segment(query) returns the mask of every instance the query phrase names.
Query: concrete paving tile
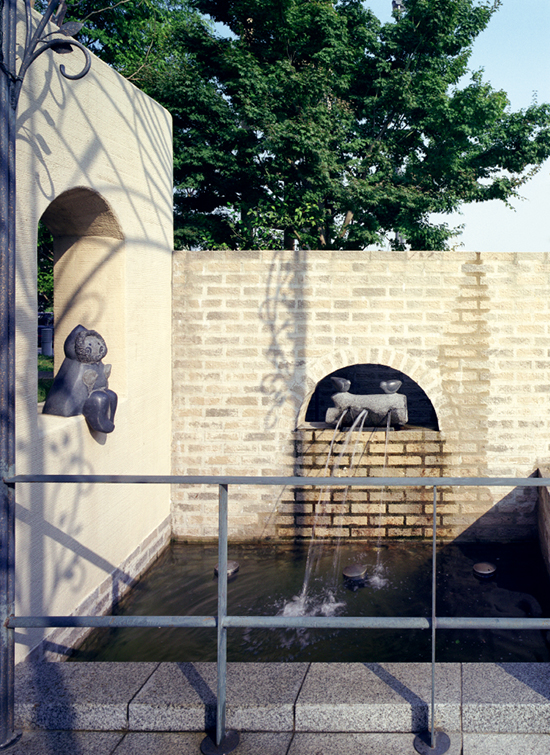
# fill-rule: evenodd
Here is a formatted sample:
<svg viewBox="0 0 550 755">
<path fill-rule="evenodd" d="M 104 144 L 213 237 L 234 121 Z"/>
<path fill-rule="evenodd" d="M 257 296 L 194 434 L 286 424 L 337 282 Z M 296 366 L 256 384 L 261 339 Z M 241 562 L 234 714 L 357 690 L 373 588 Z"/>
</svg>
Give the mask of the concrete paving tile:
<svg viewBox="0 0 550 755">
<path fill-rule="evenodd" d="M 427 728 L 429 719 L 431 695 L 431 664 L 386 663 L 344 664 L 312 664 L 308 673 L 296 706 L 296 731 L 323 732 L 416 732 Z M 437 664 L 436 669 L 436 696 L 435 715 L 436 725 L 448 732 L 461 730 L 460 706 L 461 702 L 461 680 L 459 664 Z"/>
<path fill-rule="evenodd" d="M 29 663 L 17 664 L 15 674 L 15 727 L 21 729 L 35 729 L 116 731 L 128 729 L 128 705 L 157 667 L 157 663 Z"/>
<path fill-rule="evenodd" d="M 215 663 L 162 663 L 130 705 L 129 711 L 130 731 L 203 731 L 215 725 L 217 679 Z M 294 724 L 294 704 L 308 667 L 307 663 L 229 663 L 227 674 L 227 700 L 226 719 L 228 727 L 247 731 L 292 731 Z"/>
<path fill-rule="evenodd" d="M 14 745 L 11 746 L 5 751 L 11 755 L 112 755 L 118 743 L 122 740 L 123 734 L 115 732 L 84 732 L 40 730 L 23 732 L 21 739 Z"/>
<path fill-rule="evenodd" d="M 200 745 L 205 735 L 197 732 L 181 733 L 153 732 L 127 733 L 116 750 L 115 755 L 200 755 Z M 235 755 L 285 755 L 292 737 L 292 733 L 257 733 L 243 732 L 238 747 L 235 751 Z"/>
<path fill-rule="evenodd" d="M 518 755 L 522 753 L 530 755 L 548 755 L 550 751 L 550 734 L 525 734 L 463 733 L 463 755 Z"/>
<path fill-rule="evenodd" d="M 414 734 L 405 733 L 295 733 L 288 755 L 389 755 L 419 755 L 414 748 Z M 459 733 L 450 734 L 451 745 L 446 755 L 461 755 L 461 737 Z"/>
<path fill-rule="evenodd" d="M 499 663 L 497 664 L 463 664 L 463 732 L 526 733 L 550 733 L 550 663 Z"/>
</svg>

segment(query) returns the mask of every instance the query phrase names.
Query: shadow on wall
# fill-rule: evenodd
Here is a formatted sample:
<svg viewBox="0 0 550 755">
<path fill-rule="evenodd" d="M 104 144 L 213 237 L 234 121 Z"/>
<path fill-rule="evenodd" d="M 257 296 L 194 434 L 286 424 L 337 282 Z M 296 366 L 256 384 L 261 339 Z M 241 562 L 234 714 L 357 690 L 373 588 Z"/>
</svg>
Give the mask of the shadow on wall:
<svg viewBox="0 0 550 755">
<path fill-rule="evenodd" d="M 264 426 L 265 430 L 273 429 L 279 421 L 281 410 L 289 400 L 292 404 L 292 409 L 296 417 L 300 408 L 305 390 L 304 386 L 303 373 L 305 361 L 304 352 L 307 339 L 307 321 L 303 307 L 304 293 L 304 278 L 307 272 L 306 251 L 297 250 L 293 252 L 283 251 L 273 252 L 265 294 L 265 298 L 260 307 L 260 319 L 269 331 L 269 344 L 266 355 L 272 369 L 262 380 L 260 389 L 262 394 L 268 399 L 268 404 Z"/>
<path fill-rule="evenodd" d="M 423 389 L 413 380 L 402 372 L 385 365 L 375 364 L 356 364 L 341 368 L 322 379 L 318 384 L 308 406 L 305 419 L 310 423 L 324 423 L 327 409 L 334 405 L 330 398 L 337 390 L 331 378 L 336 377 L 346 378 L 351 382 L 350 393 L 355 394 L 383 394 L 379 384 L 383 381 L 398 380 L 403 383 L 398 392 L 407 396 L 409 426 L 418 427 L 434 430 L 439 430 L 438 419 L 432 403 Z"/>
<path fill-rule="evenodd" d="M 484 514 L 480 516 L 455 539 L 459 542 L 508 542 L 529 540 L 538 541 L 537 516 L 538 496 L 539 487 L 516 487 L 511 490 L 500 499 Z M 461 490 L 472 491 L 472 499 L 479 491 L 483 492 L 484 488 L 464 488 Z M 458 488 L 449 488 L 450 494 L 459 492 Z M 463 508 L 468 505 L 467 498 L 460 503 Z M 538 471 L 534 471 L 529 477 L 539 477 Z"/>
<path fill-rule="evenodd" d="M 63 591 L 73 591 L 77 605 L 85 596 L 79 595 L 79 586 L 86 584 L 89 565 L 103 573 L 102 582 L 109 581 L 111 601 L 116 602 L 133 580 L 108 560 L 85 545 L 86 539 L 84 511 L 97 510 L 97 522 L 101 517 L 101 492 L 89 485 L 78 484 L 73 486 L 30 485 L 23 495 L 19 495 L 16 511 L 19 541 L 16 586 L 19 605 L 25 606 L 24 613 L 47 616 Z M 106 278 L 111 279 L 118 290 L 120 301 L 124 302 L 123 278 L 118 272 L 123 269 L 124 241 L 120 226 L 108 203 L 94 190 L 78 187 L 60 194 L 49 206 L 41 218 L 54 237 L 54 296 L 57 369 L 62 362 L 64 334 L 81 321 L 104 330 L 111 330 L 114 344 L 124 335 L 124 321 L 109 310 Z M 53 434 L 35 435 L 29 448 L 29 439 L 17 441 L 17 459 L 31 458 L 33 472 L 43 472 L 52 468 L 59 474 L 92 474 L 95 470 L 86 457 L 85 437 L 89 432 L 82 417 L 73 417 L 70 428 Z M 65 640 L 82 630 L 54 630 L 44 642 L 45 631 L 36 629 L 16 633 L 16 642 L 27 647 L 38 659 L 46 653 L 64 655 L 67 651 Z M 33 328 L 29 341 L 18 346 L 20 353 L 25 353 L 28 366 L 24 380 L 36 374 L 36 343 L 30 340 L 36 332 Z M 37 421 L 36 388 L 35 384 L 26 409 L 33 426 Z M 124 359 L 113 350 L 116 359 L 115 378 L 123 380 Z M 36 285 L 28 290 L 28 297 L 36 298 Z M 96 438 L 103 446 L 104 440 Z"/>
</svg>

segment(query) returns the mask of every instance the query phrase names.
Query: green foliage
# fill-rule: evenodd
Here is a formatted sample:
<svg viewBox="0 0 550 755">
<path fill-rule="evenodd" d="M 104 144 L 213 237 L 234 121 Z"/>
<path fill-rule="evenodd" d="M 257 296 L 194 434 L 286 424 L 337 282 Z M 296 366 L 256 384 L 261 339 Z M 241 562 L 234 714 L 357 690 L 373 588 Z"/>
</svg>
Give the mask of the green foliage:
<svg viewBox="0 0 550 755">
<path fill-rule="evenodd" d="M 37 386 L 37 392 L 38 404 L 46 400 L 47 395 L 53 384 L 53 370 L 54 364 L 53 357 L 48 357 L 38 353 L 38 373 L 51 373 L 51 377 L 38 377 Z"/>
<path fill-rule="evenodd" d="M 38 372 L 53 372 L 54 364 L 53 357 L 49 356 L 46 356 L 42 354 L 37 354 L 38 362 Z"/>
<path fill-rule="evenodd" d="M 172 61 L 172 27 L 190 14 L 186 0 L 165 1 L 151 0 L 77 0 L 69 3 L 64 21 L 82 21 L 84 25 L 77 38 L 95 54 L 142 88 L 146 89 L 149 81 L 157 78 Z M 37 0 L 35 8 L 42 11 L 47 5 L 47 0 Z"/>
<path fill-rule="evenodd" d="M 37 399 L 38 403 L 44 402 L 53 384 L 53 378 L 39 378 L 37 382 Z"/>
<path fill-rule="evenodd" d="M 43 223 L 40 222 L 38 228 L 37 261 L 37 279 L 38 301 L 38 310 L 42 312 L 53 311 L 54 281 L 54 275 L 53 271 L 54 261 L 53 238 L 50 232 Z"/>
<path fill-rule="evenodd" d="M 167 6 L 157 0 L 124 0 L 109 11 L 94 10 L 98 0 L 82 0 L 73 8 L 72 17 L 88 18 L 98 25 L 88 32 L 103 57 L 123 71 L 135 71 L 136 81 L 172 112 L 174 118 L 176 247 L 215 248 L 301 247 L 305 248 L 358 249 L 390 239 L 394 248 L 443 249 L 454 229 L 430 221 L 431 213 L 451 213 L 465 203 L 497 199 L 508 201 L 550 154 L 550 106 L 543 104 L 512 113 L 505 92 L 493 90 L 480 73 L 467 71 L 471 46 L 501 4 L 498 0 L 405 0 L 403 12 L 395 12 L 391 22 L 382 24 L 361 0 L 189 0 L 192 8 Z M 221 35 L 212 22 L 224 23 L 232 34 Z"/>
</svg>

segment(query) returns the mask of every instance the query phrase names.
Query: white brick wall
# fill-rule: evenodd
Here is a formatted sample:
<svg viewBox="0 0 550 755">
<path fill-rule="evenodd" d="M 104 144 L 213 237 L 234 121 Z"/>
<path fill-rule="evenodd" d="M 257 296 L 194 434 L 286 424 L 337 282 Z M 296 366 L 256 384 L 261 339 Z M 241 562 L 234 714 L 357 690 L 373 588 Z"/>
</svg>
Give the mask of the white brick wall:
<svg viewBox="0 0 550 755">
<path fill-rule="evenodd" d="M 442 475 L 487 476 L 528 476 L 549 453 L 547 430 L 550 408 L 550 258 L 545 254 L 430 252 L 221 251 L 217 252 L 175 252 L 173 267 L 173 471 L 179 474 L 319 474 L 314 469 L 302 467 L 300 457 L 313 439 L 304 421 L 307 405 L 317 383 L 328 374 L 347 365 L 377 363 L 400 370 L 416 381 L 433 401 L 441 432 L 415 441 L 427 445 L 415 452 L 414 474 L 437 468 Z M 534 496 L 515 489 L 441 491 L 447 507 L 441 514 L 441 536 L 496 539 L 531 536 L 535 530 Z M 242 488 L 230 490 L 230 529 L 236 538 L 299 534 L 303 505 L 296 491 Z M 177 538 L 213 537 L 216 532 L 216 490 L 173 490 L 173 529 Z M 424 509 L 391 514 L 401 518 L 393 536 L 426 536 L 426 523 L 410 516 L 427 514 Z M 410 473 L 411 451 L 405 449 L 403 462 L 395 465 L 398 474 Z M 346 525 L 357 531 L 370 525 L 364 520 Z M 438 453 L 428 451 L 432 442 L 437 442 Z M 395 444 L 406 436 L 396 432 Z"/>
</svg>

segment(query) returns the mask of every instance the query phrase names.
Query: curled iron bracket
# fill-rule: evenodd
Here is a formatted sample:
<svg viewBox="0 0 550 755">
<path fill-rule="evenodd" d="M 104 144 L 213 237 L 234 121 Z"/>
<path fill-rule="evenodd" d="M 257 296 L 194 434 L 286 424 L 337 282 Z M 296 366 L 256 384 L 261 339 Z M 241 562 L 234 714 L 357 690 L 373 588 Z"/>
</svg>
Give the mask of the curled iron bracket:
<svg viewBox="0 0 550 755">
<path fill-rule="evenodd" d="M 0 69 L 7 77 L 11 84 L 11 107 L 16 110 L 23 82 L 27 71 L 32 64 L 41 54 L 50 49 L 59 54 L 71 53 L 75 47 L 84 54 L 84 64 L 81 70 L 75 74 L 68 73 L 64 64 L 59 65 L 60 72 L 66 79 L 75 80 L 83 78 L 89 71 L 91 67 L 91 56 L 89 51 L 79 42 L 72 37 L 80 31 L 83 24 L 75 22 L 62 23 L 66 8 L 65 0 L 50 0 L 46 9 L 33 34 L 33 21 L 31 4 L 30 0 L 25 0 L 25 14 L 26 32 L 19 70 L 10 70 L 3 60 L 0 64 Z M 61 23 L 60 28 L 45 34 L 46 26 L 50 21 Z M 0 59 L 4 57 L 0 50 Z"/>
</svg>

